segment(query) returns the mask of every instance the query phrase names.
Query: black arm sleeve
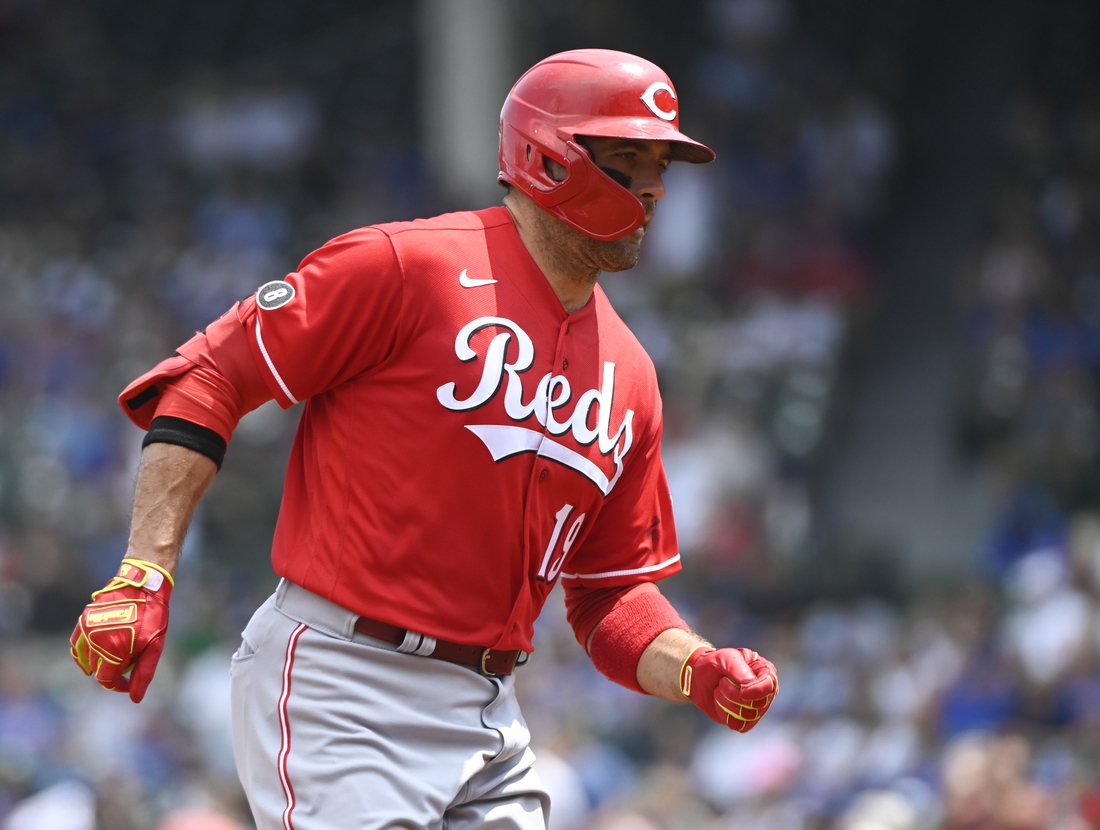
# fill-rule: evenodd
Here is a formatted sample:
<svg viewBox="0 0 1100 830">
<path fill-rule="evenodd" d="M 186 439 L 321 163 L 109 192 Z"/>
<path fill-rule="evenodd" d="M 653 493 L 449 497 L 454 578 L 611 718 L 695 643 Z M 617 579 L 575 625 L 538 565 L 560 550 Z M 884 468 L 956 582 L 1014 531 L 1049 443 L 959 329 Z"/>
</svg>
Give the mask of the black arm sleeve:
<svg viewBox="0 0 1100 830">
<path fill-rule="evenodd" d="M 143 448 L 153 443 L 166 443 L 178 445 L 191 449 L 204 455 L 212 460 L 220 471 L 227 448 L 225 440 L 214 430 L 183 419 L 169 416 L 158 416 L 153 419 L 147 434 L 142 443 Z"/>
</svg>

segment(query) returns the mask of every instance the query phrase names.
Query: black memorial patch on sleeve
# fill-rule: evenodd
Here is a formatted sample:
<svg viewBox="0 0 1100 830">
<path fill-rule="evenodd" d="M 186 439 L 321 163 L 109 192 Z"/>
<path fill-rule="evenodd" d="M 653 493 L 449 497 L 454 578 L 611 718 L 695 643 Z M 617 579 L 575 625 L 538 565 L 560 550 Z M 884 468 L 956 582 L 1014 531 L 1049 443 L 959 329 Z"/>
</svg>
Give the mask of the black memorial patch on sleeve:
<svg viewBox="0 0 1100 830">
<path fill-rule="evenodd" d="M 257 291 L 256 296 L 259 307 L 267 311 L 275 310 L 291 302 L 295 296 L 295 288 L 289 283 L 282 280 L 275 280 L 264 284 Z"/>
</svg>

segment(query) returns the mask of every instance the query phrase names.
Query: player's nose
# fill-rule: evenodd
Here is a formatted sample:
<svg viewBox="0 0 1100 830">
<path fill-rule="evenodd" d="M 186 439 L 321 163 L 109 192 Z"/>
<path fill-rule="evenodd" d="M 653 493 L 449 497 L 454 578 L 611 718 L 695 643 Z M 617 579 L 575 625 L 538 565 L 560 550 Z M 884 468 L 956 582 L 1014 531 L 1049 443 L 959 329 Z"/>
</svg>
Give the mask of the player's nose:
<svg viewBox="0 0 1100 830">
<path fill-rule="evenodd" d="M 644 169 L 638 171 L 632 183 L 632 192 L 644 203 L 650 200 L 655 201 L 665 197 L 665 187 L 663 181 L 663 172 L 659 164 L 655 163 L 651 165 L 644 165 Z"/>
</svg>

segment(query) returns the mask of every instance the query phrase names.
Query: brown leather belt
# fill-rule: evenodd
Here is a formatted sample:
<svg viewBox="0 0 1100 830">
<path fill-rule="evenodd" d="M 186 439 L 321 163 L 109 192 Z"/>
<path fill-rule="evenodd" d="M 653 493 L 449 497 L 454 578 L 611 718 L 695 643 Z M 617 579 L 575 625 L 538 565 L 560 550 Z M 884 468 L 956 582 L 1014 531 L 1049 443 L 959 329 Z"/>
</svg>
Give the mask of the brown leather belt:
<svg viewBox="0 0 1100 830">
<path fill-rule="evenodd" d="M 510 675 L 515 670 L 521 650 L 496 650 L 486 647 L 466 645 L 437 639 L 433 651 L 428 656 L 461 665 L 475 668 L 484 676 L 490 677 Z M 370 637 L 400 646 L 405 641 L 407 630 L 394 625 L 360 616 L 354 626 L 355 630 Z"/>
</svg>

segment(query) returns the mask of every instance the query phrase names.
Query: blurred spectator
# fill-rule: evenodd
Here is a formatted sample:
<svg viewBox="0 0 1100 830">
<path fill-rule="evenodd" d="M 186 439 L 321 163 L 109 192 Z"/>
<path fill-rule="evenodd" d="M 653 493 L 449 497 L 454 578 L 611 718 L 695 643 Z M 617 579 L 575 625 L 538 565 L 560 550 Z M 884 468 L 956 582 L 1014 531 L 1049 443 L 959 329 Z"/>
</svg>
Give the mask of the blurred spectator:
<svg viewBox="0 0 1100 830">
<path fill-rule="evenodd" d="M 186 95 L 175 125 L 178 143 L 186 159 L 199 168 L 215 168 L 228 165 L 242 164 L 279 171 L 300 160 L 308 151 L 317 128 L 317 115 L 313 101 L 307 93 L 286 89 L 280 84 L 273 84 L 270 88 L 229 90 L 219 88 L 218 79 L 211 77 L 210 82 L 195 89 Z"/>
<path fill-rule="evenodd" d="M 95 795 L 91 789 L 79 782 L 63 782 L 44 789 L 22 802 L 9 813 L 4 823 L 4 830 L 96 830 Z"/>
<path fill-rule="evenodd" d="M 218 813 L 206 810 L 192 810 L 188 809 L 174 812 L 164 817 L 157 826 L 155 830 L 244 830 L 244 826 L 236 821 Z"/>
<path fill-rule="evenodd" d="M 975 733 L 960 737 L 946 750 L 944 762 L 944 781 L 946 793 L 945 819 L 944 826 L 949 830 L 963 830 L 967 828 L 990 827 L 1018 830 L 1039 830 L 1048 826 L 1052 802 L 1048 794 L 1028 778 L 1029 746 L 1024 739 L 1014 736 L 996 738 L 987 734 Z"/>
</svg>

